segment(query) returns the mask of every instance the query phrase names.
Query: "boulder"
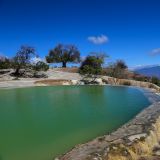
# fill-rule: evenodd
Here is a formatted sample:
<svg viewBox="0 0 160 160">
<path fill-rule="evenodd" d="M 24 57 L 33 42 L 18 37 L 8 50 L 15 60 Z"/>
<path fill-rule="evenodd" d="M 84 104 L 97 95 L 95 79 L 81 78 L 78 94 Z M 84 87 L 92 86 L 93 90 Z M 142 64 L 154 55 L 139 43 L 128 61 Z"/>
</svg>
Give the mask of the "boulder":
<svg viewBox="0 0 160 160">
<path fill-rule="evenodd" d="M 71 80 L 72 85 L 78 85 L 79 81 L 77 80 Z"/>
<path fill-rule="evenodd" d="M 71 80 L 71 84 L 74 85 L 84 85 L 84 82 L 80 80 Z"/>
<path fill-rule="evenodd" d="M 35 72 L 34 74 L 34 78 L 47 78 L 48 76 L 43 72 Z"/>
<path fill-rule="evenodd" d="M 101 78 L 97 78 L 96 77 L 95 82 L 100 85 L 104 85 L 104 84 Z"/>
<path fill-rule="evenodd" d="M 82 80 L 80 81 L 83 82 L 84 84 L 88 84 L 95 85 L 93 84 L 98 85 L 104 85 L 105 84 L 102 79 L 103 78 L 85 78 Z"/>
</svg>

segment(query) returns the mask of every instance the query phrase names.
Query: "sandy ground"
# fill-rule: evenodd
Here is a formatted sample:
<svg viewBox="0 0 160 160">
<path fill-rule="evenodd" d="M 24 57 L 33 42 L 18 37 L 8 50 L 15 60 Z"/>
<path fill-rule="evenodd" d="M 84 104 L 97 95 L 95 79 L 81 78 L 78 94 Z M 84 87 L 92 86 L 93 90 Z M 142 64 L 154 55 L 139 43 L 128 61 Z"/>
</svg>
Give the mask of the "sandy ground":
<svg viewBox="0 0 160 160">
<path fill-rule="evenodd" d="M 37 81 L 48 80 L 77 80 L 81 79 L 81 77 L 78 73 L 66 72 L 56 69 L 51 69 L 46 72 L 46 73 L 48 77 L 49 78 L 21 78 L 18 80 L 12 80 L 13 78 L 6 74 L 3 77 L 1 74 L 0 79 L 0 88 L 11 88 L 26 87 L 37 86 L 41 86 L 44 84 L 40 84 L 36 83 Z"/>
</svg>

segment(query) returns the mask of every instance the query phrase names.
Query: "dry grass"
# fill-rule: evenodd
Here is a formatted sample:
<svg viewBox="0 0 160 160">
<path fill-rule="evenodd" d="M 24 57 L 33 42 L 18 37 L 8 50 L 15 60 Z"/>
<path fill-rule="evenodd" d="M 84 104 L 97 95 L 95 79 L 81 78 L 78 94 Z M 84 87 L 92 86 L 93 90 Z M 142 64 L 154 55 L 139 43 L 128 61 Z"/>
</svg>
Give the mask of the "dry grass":
<svg viewBox="0 0 160 160">
<path fill-rule="evenodd" d="M 67 72 L 72 73 L 78 73 L 78 68 L 56 68 L 57 71 Z"/>
<path fill-rule="evenodd" d="M 36 81 L 35 84 L 39 84 L 52 85 L 63 85 L 63 84 L 71 81 L 67 80 L 59 79 L 54 80 L 56 79 L 47 79 L 49 80 L 44 80 Z"/>
</svg>

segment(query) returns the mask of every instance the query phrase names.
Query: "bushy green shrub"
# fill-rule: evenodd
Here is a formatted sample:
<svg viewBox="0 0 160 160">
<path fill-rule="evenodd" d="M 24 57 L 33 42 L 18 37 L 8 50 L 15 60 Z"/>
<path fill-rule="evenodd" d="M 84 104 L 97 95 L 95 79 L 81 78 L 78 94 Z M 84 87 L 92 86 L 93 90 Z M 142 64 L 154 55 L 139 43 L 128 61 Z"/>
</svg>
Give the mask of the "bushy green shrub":
<svg viewBox="0 0 160 160">
<path fill-rule="evenodd" d="M 10 60 L 7 58 L 1 58 L 0 61 L 0 69 L 7 69 L 11 68 L 12 64 Z"/>
<path fill-rule="evenodd" d="M 39 71 L 47 71 L 49 69 L 49 65 L 48 65 L 44 62 L 40 61 L 38 62 L 37 62 L 35 66 L 33 68 L 34 70 Z"/>
<path fill-rule="evenodd" d="M 104 58 L 101 56 L 90 55 L 86 57 L 86 58 L 82 63 L 79 70 L 79 73 L 85 75 L 98 75 L 102 73 L 102 65 L 104 61 Z"/>
</svg>

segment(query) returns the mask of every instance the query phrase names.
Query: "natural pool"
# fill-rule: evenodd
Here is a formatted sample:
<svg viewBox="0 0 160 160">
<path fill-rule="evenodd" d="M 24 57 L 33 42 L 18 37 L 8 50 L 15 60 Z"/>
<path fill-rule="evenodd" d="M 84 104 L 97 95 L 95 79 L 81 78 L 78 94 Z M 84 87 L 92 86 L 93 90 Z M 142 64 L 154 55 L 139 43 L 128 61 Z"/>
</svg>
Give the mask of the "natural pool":
<svg viewBox="0 0 160 160">
<path fill-rule="evenodd" d="M 128 87 L 98 86 L 56 86 L 52 87 L 36 87 L 30 88 L 8 89 L 0 90 L 0 160 L 51 160 L 56 156 L 65 152 L 77 144 L 83 143 L 96 137 L 110 132 L 116 129 L 126 122 L 128 121 L 144 108 L 148 106 L 150 103 L 140 90 Z"/>
</svg>

